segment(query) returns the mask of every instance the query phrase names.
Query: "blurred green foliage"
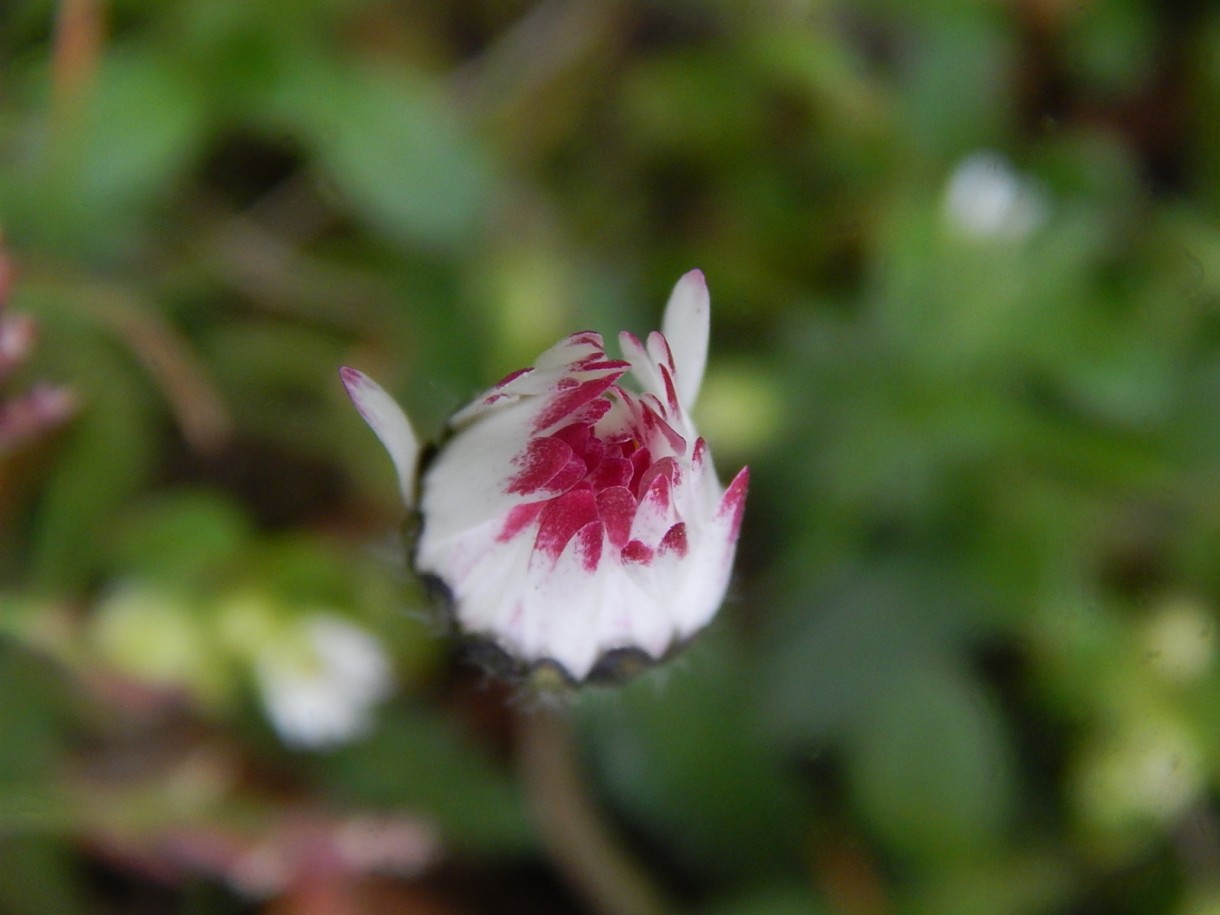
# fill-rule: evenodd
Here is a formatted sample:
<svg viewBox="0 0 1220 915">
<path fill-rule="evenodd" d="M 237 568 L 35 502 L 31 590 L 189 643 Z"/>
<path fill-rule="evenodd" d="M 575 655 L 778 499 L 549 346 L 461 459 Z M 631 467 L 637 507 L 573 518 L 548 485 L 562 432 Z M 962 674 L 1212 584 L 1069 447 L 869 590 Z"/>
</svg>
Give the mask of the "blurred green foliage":
<svg viewBox="0 0 1220 915">
<path fill-rule="evenodd" d="M 520 703 L 451 658 L 390 536 L 401 515 L 390 463 L 345 400 L 335 371 L 355 363 L 390 387 L 427 435 L 464 399 L 576 328 L 650 330 L 673 280 L 694 265 L 707 272 L 714 304 L 712 355 L 699 417 L 723 474 L 749 462 L 753 480 L 735 587 L 718 625 L 683 657 L 625 687 L 586 695 L 573 711 L 592 792 L 641 862 L 691 910 L 733 915 L 798 913 L 1212 913 L 1220 911 L 1220 676 L 1216 661 L 1220 558 L 1220 13 L 1203 3 L 1101 2 L 580 2 L 394 3 L 381 0 L 12 0 L 0 7 L 0 228 L 20 271 L 9 305 L 40 321 L 40 350 L 4 390 L 45 378 L 72 386 L 82 407 L 58 434 L 0 460 L 0 913 L 276 911 L 428 911 L 571 911 L 514 769 Z M 324 677 L 330 662 L 311 625 L 374 635 L 395 683 L 360 733 L 295 741 L 275 727 L 274 670 Z"/>
</svg>

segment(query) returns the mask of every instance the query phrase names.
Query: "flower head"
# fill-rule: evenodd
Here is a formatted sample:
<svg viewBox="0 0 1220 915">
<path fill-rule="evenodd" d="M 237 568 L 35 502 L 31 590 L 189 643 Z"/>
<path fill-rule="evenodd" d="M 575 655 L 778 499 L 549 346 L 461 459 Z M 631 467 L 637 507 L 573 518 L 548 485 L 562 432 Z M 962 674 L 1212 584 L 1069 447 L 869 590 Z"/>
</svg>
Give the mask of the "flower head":
<svg viewBox="0 0 1220 915">
<path fill-rule="evenodd" d="M 1046 220 L 1048 204 L 1045 194 L 1037 182 L 1015 170 L 1005 157 L 993 151 L 981 151 L 968 156 L 954 170 L 947 184 L 942 210 L 949 225 L 962 236 L 977 241 L 1018 241 L 1027 237 L 1040 227 Z"/>
<path fill-rule="evenodd" d="M 303 621 L 299 629 L 261 652 L 255 667 L 263 705 L 275 729 L 287 743 L 308 748 L 323 748 L 348 742 L 362 736 L 371 727 L 374 706 L 388 695 L 393 687 L 390 662 L 382 646 L 371 633 L 339 617 L 320 612 Z"/>
<path fill-rule="evenodd" d="M 608 358 L 599 333 L 574 333 L 539 356 L 532 367 L 513 372 L 451 417 L 443 445 L 416 484 L 419 444 L 402 410 L 377 384 L 351 368 L 340 373 L 354 404 L 388 449 L 398 472 L 405 502 L 421 514 L 422 526 L 413 557 L 417 572 L 439 579 L 451 593 L 456 621 L 463 632 L 488 639 L 525 667 L 554 662 L 576 682 L 598 673 L 598 665 L 624 650 L 658 659 L 702 629 L 716 613 L 728 583 L 747 490 L 748 469 L 741 470 L 726 489 L 719 484 L 709 450 L 690 419 L 706 363 L 711 305 L 702 272 L 692 271 L 679 280 L 667 305 L 662 327 L 644 342 L 626 331 L 619 336 L 624 360 Z M 633 374 L 638 391 L 620 383 Z"/>
</svg>

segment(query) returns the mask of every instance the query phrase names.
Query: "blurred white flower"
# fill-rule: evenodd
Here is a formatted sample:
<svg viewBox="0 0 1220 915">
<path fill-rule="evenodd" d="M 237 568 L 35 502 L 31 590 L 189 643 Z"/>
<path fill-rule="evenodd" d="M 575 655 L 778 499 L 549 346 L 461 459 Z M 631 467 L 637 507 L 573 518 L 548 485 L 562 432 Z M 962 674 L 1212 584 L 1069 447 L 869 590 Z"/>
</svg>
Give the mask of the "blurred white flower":
<svg viewBox="0 0 1220 915">
<path fill-rule="evenodd" d="M 260 650 L 255 666 L 262 702 L 272 724 L 285 743 L 310 748 L 320 748 L 348 742 L 366 733 L 371 726 L 373 707 L 390 693 L 393 684 L 390 663 L 380 643 L 369 632 L 333 615 L 317 614 L 302 621 L 296 630 Z"/>
<path fill-rule="evenodd" d="M 1089 822 L 1108 831 L 1120 832 L 1156 823 L 1170 823 L 1195 804 L 1206 787 L 1206 768 L 1202 747 L 1193 734 L 1170 714 L 1150 709 L 1085 749 L 1082 757 L 1074 798 Z"/>
<path fill-rule="evenodd" d="M 1200 600 L 1186 595 L 1176 595 L 1163 600 L 1150 615 L 1144 626 L 1142 635 L 1147 659 L 1152 669 L 1167 680 L 1182 683 L 1196 681 L 1207 675 L 1214 663 L 1216 644 L 1216 626 L 1213 610 Z"/>
<path fill-rule="evenodd" d="M 710 322 L 710 301 L 702 272 L 692 271 L 679 280 L 668 303 L 661 327 L 644 343 L 628 332 L 619 335 L 625 361 L 607 358 L 601 336 L 590 331 L 572 335 L 539 356 L 533 367 L 513 372 L 450 419 L 447 438 L 419 481 L 422 528 L 413 558 L 418 573 L 438 578 L 451 592 L 457 623 L 465 632 L 491 640 L 520 664 L 556 663 L 576 682 L 598 674 L 598 662 L 624 649 L 657 659 L 704 627 L 716 613 L 728 584 L 746 495 L 749 470 L 743 469 L 725 490 L 718 481 L 707 446 L 689 419 L 705 372 Z M 408 509 L 416 507 L 418 443 L 405 414 L 381 388 L 356 370 L 344 368 L 341 375 L 354 404 L 391 453 Z M 618 382 L 630 371 L 643 392 L 630 391 Z"/>
<path fill-rule="evenodd" d="M 90 645 L 104 662 L 116 671 L 155 687 L 182 691 L 204 704 L 214 706 L 224 701 L 228 691 L 224 662 L 198 609 L 189 595 L 173 589 L 138 581 L 124 581 L 112 588 L 90 617 L 89 632 Z"/>
<path fill-rule="evenodd" d="M 955 231 L 967 237 L 979 240 L 1019 240 L 1028 236 L 1043 224 L 1047 216 L 1048 204 L 1045 193 L 1037 182 L 1015 170 L 1004 156 L 993 151 L 982 151 L 969 155 L 957 165 L 949 179 L 944 196 L 943 210 L 946 221 Z"/>
</svg>

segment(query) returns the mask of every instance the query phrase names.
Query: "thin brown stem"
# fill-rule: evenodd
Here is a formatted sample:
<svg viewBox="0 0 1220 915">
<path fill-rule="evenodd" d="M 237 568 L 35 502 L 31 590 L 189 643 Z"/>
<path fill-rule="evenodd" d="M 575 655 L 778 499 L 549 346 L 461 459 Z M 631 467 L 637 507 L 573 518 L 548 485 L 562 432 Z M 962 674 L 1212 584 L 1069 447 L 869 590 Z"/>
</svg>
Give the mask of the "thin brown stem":
<svg viewBox="0 0 1220 915">
<path fill-rule="evenodd" d="M 553 861 L 575 889 L 583 895 L 594 910 L 604 915 L 663 915 L 674 910 L 650 876 L 622 845 L 588 792 L 572 738 L 570 720 L 564 708 L 535 708 L 522 711 L 518 718 L 519 758 L 523 778 L 541 836 Z"/>
<path fill-rule="evenodd" d="M 88 95 L 95 79 L 104 39 L 104 0 L 59 0 L 53 45 L 52 75 L 53 83 L 53 119 L 57 130 L 61 132 L 76 122 L 81 104 Z"/>
<path fill-rule="evenodd" d="M 99 284 L 91 290 L 92 298 L 85 303 L 93 315 L 118 336 L 145 368 L 159 387 L 178 422 L 185 441 L 197 452 L 203 454 L 215 453 L 227 444 L 232 434 L 232 420 L 218 387 L 181 333 L 155 309 L 123 290 Z"/>
</svg>

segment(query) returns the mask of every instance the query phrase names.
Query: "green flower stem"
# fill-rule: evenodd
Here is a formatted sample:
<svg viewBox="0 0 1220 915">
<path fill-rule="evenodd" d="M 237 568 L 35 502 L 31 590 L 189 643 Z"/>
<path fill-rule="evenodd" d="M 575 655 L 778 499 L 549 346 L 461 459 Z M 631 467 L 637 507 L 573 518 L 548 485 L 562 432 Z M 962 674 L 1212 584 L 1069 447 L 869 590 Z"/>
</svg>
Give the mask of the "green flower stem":
<svg viewBox="0 0 1220 915">
<path fill-rule="evenodd" d="M 522 711 L 518 716 L 519 762 L 537 826 L 553 862 L 578 892 L 602 915 L 663 915 L 674 910 L 650 876 L 628 852 L 605 821 L 586 787 L 572 737 L 570 719 L 564 708 L 535 708 Z"/>
</svg>

